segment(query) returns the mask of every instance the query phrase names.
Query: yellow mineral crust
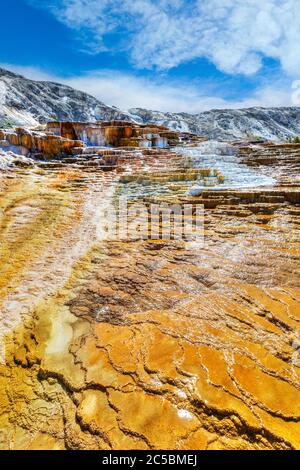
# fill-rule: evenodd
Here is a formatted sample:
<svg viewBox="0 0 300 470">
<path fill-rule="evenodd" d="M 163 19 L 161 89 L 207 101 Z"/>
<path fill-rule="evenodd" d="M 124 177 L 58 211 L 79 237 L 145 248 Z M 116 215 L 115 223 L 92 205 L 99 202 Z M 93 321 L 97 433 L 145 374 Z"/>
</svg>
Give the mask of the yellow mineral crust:
<svg viewBox="0 0 300 470">
<path fill-rule="evenodd" d="M 300 247 L 299 234 L 299 206 L 285 199 L 262 206 L 261 192 L 246 201 L 244 195 L 219 194 L 217 202 L 212 191 L 201 196 L 207 203 L 205 227 L 206 244 L 203 249 L 191 251 L 180 241 L 102 241 L 97 235 L 97 218 L 94 208 L 113 193 L 109 191 L 120 173 L 93 172 L 71 165 L 50 169 L 33 169 L 28 173 L 19 172 L 15 178 L 1 177 L 1 232 L 0 299 L 3 360 L 0 366 L 0 448 L 9 449 L 300 449 L 299 354 L 300 350 L 299 331 L 300 307 L 299 274 Z M 229 205 L 228 197 L 241 202 Z M 268 215 L 267 225 L 262 215 Z"/>
</svg>

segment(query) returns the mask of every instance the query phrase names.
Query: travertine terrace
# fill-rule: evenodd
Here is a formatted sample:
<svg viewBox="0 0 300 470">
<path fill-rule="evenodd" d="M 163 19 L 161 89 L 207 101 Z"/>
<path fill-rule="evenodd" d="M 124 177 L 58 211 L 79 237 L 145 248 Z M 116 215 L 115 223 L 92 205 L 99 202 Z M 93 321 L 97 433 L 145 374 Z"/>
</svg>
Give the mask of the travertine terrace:
<svg viewBox="0 0 300 470">
<path fill-rule="evenodd" d="M 1 238 L 0 295 L 2 354 L 0 369 L 0 447 L 7 449 L 300 449 L 300 413 L 299 386 L 300 346 L 299 326 L 300 316 L 300 185 L 299 180 L 300 146 L 241 146 L 235 156 L 237 182 L 240 168 L 266 178 L 272 177 L 273 184 L 247 188 L 226 186 L 226 174 L 196 165 L 184 152 L 189 146 L 168 149 L 188 136 L 166 135 L 167 130 L 116 123 L 106 123 L 95 126 L 76 123 L 51 123 L 45 132 L 68 152 L 59 151 L 60 159 L 42 158 L 43 147 L 37 145 L 36 154 L 40 156 L 30 168 L 13 168 L 1 173 Z M 203 248 L 190 250 L 183 240 L 103 240 L 99 235 L 98 209 L 120 194 L 126 194 L 147 204 L 156 201 L 186 202 L 205 206 L 204 226 L 205 244 Z M 198 196 L 191 196 L 188 191 L 196 182 L 203 187 Z M 8 141 L 15 146 L 31 147 L 25 141 Z M 201 143 L 194 140 L 192 150 L 196 152 Z M 210 188 L 209 178 L 214 178 L 216 187 Z M 223 156 L 216 153 L 217 164 L 222 161 Z"/>
<path fill-rule="evenodd" d="M 80 149 L 86 147 L 91 147 L 95 153 L 102 154 L 98 149 L 103 150 L 103 147 L 124 148 L 169 148 L 185 142 L 206 140 L 189 133 L 171 131 L 164 126 L 154 125 L 140 125 L 125 121 L 114 121 L 104 122 L 102 121 L 97 123 L 69 122 L 49 122 L 44 128 L 36 129 L 29 129 L 18 127 L 12 130 L 0 130 L 0 149 L 12 150 L 19 154 L 26 155 L 30 155 L 36 158 L 57 158 L 68 154 L 76 156 L 82 152 Z"/>
<path fill-rule="evenodd" d="M 51 122 L 47 124 L 47 130 L 57 136 L 73 140 L 81 140 L 89 145 L 121 147 L 162 148 L 166 148 L 170 146 L 174 146 L 185 140 L 192 140 L 192 134 L 190 133 L 171 131 L 166 127 L 154 124 L 144 125 L 135 124 L 128 121 L 102 121 L 95 123 L 69 122 Z M 200 140 L 195 135 L 194 140 Z"/>
</svg>

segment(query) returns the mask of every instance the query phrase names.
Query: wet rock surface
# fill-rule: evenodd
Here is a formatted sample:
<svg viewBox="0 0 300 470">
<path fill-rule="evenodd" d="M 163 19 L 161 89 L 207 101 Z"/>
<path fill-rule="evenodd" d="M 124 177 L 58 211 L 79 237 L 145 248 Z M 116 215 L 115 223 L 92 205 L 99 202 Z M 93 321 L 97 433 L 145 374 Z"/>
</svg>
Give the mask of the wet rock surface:
<svg viewBox="0 0 300 470">
<path fill-rule="evenodd" d="M 26 126 L 35 126 L 50 120 L 92 122 L 121 119 L 141 124 L 155 124 L 165 126 L 172 131 L 189 132 L 211 139 L 222 140 L 240 139 L 257 140 L 270 140 L 274 142 L 286 142 L 289 138 L 299 136 L 300 132 L 299 118 L 300 114 L 299 107 L 261 108 L 257 107 L 246 109 L 217 109 L 196 114 L 163 112 L 138 108 L 131 109 L 127 112 L 105 104 L 88 94 L 67 86 L 57 83 L 29 80 L 22 76 L 4 69 L 0 67 L 0 126 L 9 127 L 17 125 Z"/>
<path fill-rule="evenodd" d="M 99 163 L 99 158 L 81 155 L 76 161 L 41 162 L 29 170 L 19 169 L 2 174 L 0 181 L 1 199 L 1 241 L 0 296 L 2 351 L 3 362 L 0 366 L 0 447 L 7 449 L 300 449 L 299 371 L 300 271 L 300 203 L 297 182 L 297 157 L 285 161 L 281 156 L 285 149 L 273 148 L 273 158 L 280 159 L 280 166 L 269 163 L 268 149 L 249 149 L 236 158 L 262 175 L 270 171 L 277 183 L 270 187 L 222 189 L 205 188 L 199 197 L 190 196 L 186 190 L 187 183 L 194 184 L 195 168 L 186 169 L 186 159 L 167 151 L 149 150 L 144 153 L 108 149 L 106 158 L 115 160 L 107 172 Z M 100 205 L 124 192 L 147 204 L 156 201 L 187 202 L 205 206 L 204 247 L 191 249 L 183 240 L 102 240 L 98 228 L 104 222 L 97 216 Z M 181 174 L 182 187 L 156 193 L 146 191 L 145 174 L 149 176 L 154 187 L 174 185 L 174 174 Z M 140 174 L 144 177 L 137 187 L 135 178 L 127 176 Z"/>
</svg>

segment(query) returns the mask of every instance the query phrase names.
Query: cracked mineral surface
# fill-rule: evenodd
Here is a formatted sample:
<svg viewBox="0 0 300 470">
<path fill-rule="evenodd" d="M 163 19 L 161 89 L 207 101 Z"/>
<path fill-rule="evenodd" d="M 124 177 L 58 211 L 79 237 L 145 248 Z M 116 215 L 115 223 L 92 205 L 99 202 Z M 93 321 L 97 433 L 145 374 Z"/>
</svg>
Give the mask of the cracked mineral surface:
<svg viewBox="0 0 300 470">
<path fill-rule="evenodd" d="M 161 151 L 153 152 L 142 159 L 134 153 L 109 172 L 103 171 L 92 158 L 75 162 L 44 162 L 25 169 L 19 168 L 2 173 L 0 180 L 1 251 L 0 280 L 1 343 L 0 386 L 0 448 L 6 449 L 300 449 L 300 404 L 299 395 L 300 337 L 299 333 L 300 311 L 300 221 L 299 150 L 273 148 L 242 149 L 238 158 L 241 165 L 278 181 L 274 185 L 240 189 L 204 189 L 198 197 L 188 196 L 186 168 L 174 184 L 174 170 L 178 171 L 179 156 Z M 204 247 L 192 250 L 181 240 L 103 240 L 99 234 L 98 208 L 124 191 L 146 202 L 155 199 L 204 205 Z M 138 179 L 139 174 L 149 175 L 146 183 Z"/>
</svg>

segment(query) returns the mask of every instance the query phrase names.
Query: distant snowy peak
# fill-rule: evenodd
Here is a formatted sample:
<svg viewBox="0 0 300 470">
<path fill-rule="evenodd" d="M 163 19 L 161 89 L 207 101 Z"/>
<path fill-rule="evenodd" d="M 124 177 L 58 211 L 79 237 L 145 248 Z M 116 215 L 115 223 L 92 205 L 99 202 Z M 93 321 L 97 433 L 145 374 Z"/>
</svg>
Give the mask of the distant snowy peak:
<svg viewBox="0 0 300 470">
<path fill-rule="evenodd" d="M 144 123 L 155 123 L 165 125 L 171 129 L 192 132 L 196 134 L 219 140 L 244 139 L 252 139 L 261 138 L 274 141 L 285 141 L 291 137 L 300 136 L 300 107 L 287 107 L 285 108 L 254 108 L 235 110 L 213 110 L 197 114 L 179 113 L 165 113 L 157 111 L 151 111 L 139 108 L 130 109 L 129 113 Z"/>
</svg>

